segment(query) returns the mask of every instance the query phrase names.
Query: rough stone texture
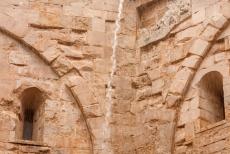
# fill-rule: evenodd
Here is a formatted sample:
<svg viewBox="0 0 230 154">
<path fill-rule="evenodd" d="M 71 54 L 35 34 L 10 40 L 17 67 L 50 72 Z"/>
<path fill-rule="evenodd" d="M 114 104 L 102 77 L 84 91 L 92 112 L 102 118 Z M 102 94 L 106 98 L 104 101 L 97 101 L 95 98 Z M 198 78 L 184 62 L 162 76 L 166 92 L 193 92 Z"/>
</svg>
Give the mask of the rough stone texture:
<svg viewBox="0 0 230 154">
<path fill-rule="evenodd" d="M 106 97 L 107 84 L 109 79 L 112 65 L 111 59 L 113 38 L 119 0 L 114 0 L 0 0 L 0 7 L 0 90 L 0 154 L 19 154 L 24 153 L 39 154 L 109 154 L 104 146 L 108 144 L 114 154 L 144 154 L 229 153 L 230 141 L 229 127 L 230 111 L 230 76 L 229 72 L 230 48 L 230 28 L 229 24 L 230 14 L 230 0 L 143 0 L 125 1 L 121 22 L 121 28 L 118 34 L 118 43 L 116 56 L 117 62 L 117 67 L 112 85 L 112 93 L 111 116 L 108 122 L 110 130 L 110 139 L 106 138 L 105 125 L 106 105 L 108 101 Z M 26 114 L 25 109 L 33 110 L 33 139 L 25 140 L 23 133 Z"/>
</svg>

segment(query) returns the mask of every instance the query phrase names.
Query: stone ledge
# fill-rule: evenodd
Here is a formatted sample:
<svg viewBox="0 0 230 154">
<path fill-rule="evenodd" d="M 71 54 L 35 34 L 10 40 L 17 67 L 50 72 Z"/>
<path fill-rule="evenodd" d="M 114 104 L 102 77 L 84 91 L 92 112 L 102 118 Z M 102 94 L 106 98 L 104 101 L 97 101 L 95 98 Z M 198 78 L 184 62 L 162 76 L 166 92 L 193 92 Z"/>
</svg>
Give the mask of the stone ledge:
<svg viewBox="0 0 230 154">
<path fill-rule="evenodd" d="M 229 122 L 228 124 L 226 120 L 222 120 L 222 121 L 217 122 L 213 124 L 211 124 L 203 128 L 202 128 L 195 133 L 198 134 L 199 134 L 203 132 L 207 131 L 216 127 L 217 127 L 227 124 L 229 125 Z"/>
<path fill-rule="evenodd" d="M 8 143 L 16 144 L 29 146 L 33 146 L 46 147 L 50 147 L 48 145 L 41 142 L 26 140 L 16 140 L 14 141 L 9 141 Z"/>
</svg>

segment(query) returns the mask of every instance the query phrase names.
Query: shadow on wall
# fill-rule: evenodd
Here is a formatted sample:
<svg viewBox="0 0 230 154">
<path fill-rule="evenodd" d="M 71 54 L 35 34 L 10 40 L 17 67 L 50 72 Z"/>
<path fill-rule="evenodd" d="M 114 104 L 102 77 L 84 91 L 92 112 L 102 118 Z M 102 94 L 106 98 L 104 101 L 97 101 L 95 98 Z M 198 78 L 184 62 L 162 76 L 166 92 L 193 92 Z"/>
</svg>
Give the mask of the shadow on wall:
<svg viewBox="0 0 230 154">
<path fill-rule="evenodd" d="M 198 85 L 199 87 L 199 98 L 200 108 L 204 110 L 206 110 L 206 114 L 209 114 L 209 119 L 207 119 L 201 115 L 201 118 L 208 124 L 215 123 L 217 122 L 225 119 L 224 104 L 224 98 L 223 83 L 223 79 L 222 75 L 218 72 L 217 71 L 213 71 L 204 75 L 200 81 Z M 205 107 L 205 108 L 203 107 L 204 105 Z"/>
</svg>

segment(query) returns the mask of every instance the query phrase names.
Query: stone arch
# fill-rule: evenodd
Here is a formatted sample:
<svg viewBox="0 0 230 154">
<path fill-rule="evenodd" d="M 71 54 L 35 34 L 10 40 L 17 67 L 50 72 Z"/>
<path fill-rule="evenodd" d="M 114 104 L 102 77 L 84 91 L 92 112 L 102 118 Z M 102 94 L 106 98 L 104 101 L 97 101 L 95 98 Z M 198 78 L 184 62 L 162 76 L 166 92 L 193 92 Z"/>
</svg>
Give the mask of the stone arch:
<svg viewBox="0 0 230 154">
<path fill-rule="evenodd" d="M 207 122 L 212 123 L 217 122 L 225 119 L 224 97 L 223 84 L 223 76 L 217 71 L 210 71 L 212 72 L 208 72 L 204 75 L 202 77 L 198 84 L 199 89 L 198 94 L 200 105 L 203 101 L 203 103 L 208 103 L 210 108 L 209 111 L 212 115 L 216 115 L 212 118 L 214 119 L 208 119 L 209 121 Z"/>
<path fill-rule="evenodd" d="M 82 77 L 80 71 L 73 67 L 73 66 L 69 60 L 63 55 L 55 55 L 54 57 L 48 53 L 50 51 L 42 51 L 38 48 L 36 48 L 28 42 L 21 36 L 15 32 L 10 30 L 3 22 L 1 26 L 0 24 L 0 33 L 1 33 L 21 44 L 23 46 L 27 48 L 35 54 L 45 62 L 59 77 L 59 79 L 64 78 L 65 78 L 65 83 L 64 83 L 71 93 L 76 103 L 80 110 L 84 120 L 89 136 L 91 151 L 91 153 L 94 153 L 94 137 L 92 133 L 90 125 L 87 120 L 89 113 L 94 115 L 93 111 L 92 110 L 88 111 L 84 111 L 84 106 L 88 104 L 90 101 L 93 105 L 98 103 L 93 93 L 90 89 L 91 89 L 88 85 L 86 80 Z M 85 91 L 87 91 L 86 95 L 82 96 L 79 96 L 86 92 Z M 84 87 L 84 91 L 82 91 L 82 87 Z M 9 18 L 8 20 L 13 20 Z"/>
<path fill-rule="evenodd" d="M 230 17 L 229 13 L 226 12 L 228 6 L 225 4 L 228 3 L 229 6 L 229 2 L 218 2 L 221 6 L 221 10 L 220 8 L 217 13 L 213 16 L 207 16 L 198 24 L 202 24 L 206 25 L 203 28 L 202 33 L 198 36 L 194 37 L 189 49 L 187 57 L 182 62 L 182 64 L 175 76 L 170 87 L 167 95 L 165 101 L 167 104 L 167 108 L 171 108 L 176 109 L 176 116 L 174 120 L 175 125 L 175 129 L 173 131 L 172 148 L 172 152 L 174 153 L 175 152 L 176 134 L 177 128 L 179 121 L 178 117 L 181 109 L 181 102 L 185 101 L 185 97 L 188 93 L 188 88 L 192 86 L 192 82 L 194 82 L 194 75 L 198 72 L 196 72 L 201 65 L 211 47 L 211 43 L 216 40 L 217 37 L 223 30 L 229 22 Z M 207 37 L 203 34 L 210 28 L 210 26 L 215 28 L 216 30 L 214 31 Z"/>
</svg>

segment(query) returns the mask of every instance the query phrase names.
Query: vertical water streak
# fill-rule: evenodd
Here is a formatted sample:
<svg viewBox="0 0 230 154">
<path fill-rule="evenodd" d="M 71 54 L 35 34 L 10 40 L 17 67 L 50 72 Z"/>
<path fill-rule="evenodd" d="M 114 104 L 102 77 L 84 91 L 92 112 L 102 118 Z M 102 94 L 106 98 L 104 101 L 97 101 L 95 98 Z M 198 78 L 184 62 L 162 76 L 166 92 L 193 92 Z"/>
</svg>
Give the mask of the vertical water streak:
<svg viewBox="0 0 230 154">
<path fill-rule="evenodd" d="M 115 26 L 113 42 L 112 47 L 112 54 L 111 58 L 112 64 L 111 71 L 109 79 L 107 86 L 106 97 L 105 110 L 105 124 L 103 129 L 104 133 L 104 138 L 105 138 L 102 148 L 105 153 L 106 154 L 113 154 L 113 151 L 111 147 L 111 131 L 110 126 L 109 126 L 112 113 L 112 97 L 113 91 L 112 84 L 116 69 L 117 64 L 116 57 L 116 50 L 118 43 L 118 33 L 120 30 L 120 24 L 123 7 L 124 0 L 119 0 L 118 14 L 115 22 Z"/>
</svg>

